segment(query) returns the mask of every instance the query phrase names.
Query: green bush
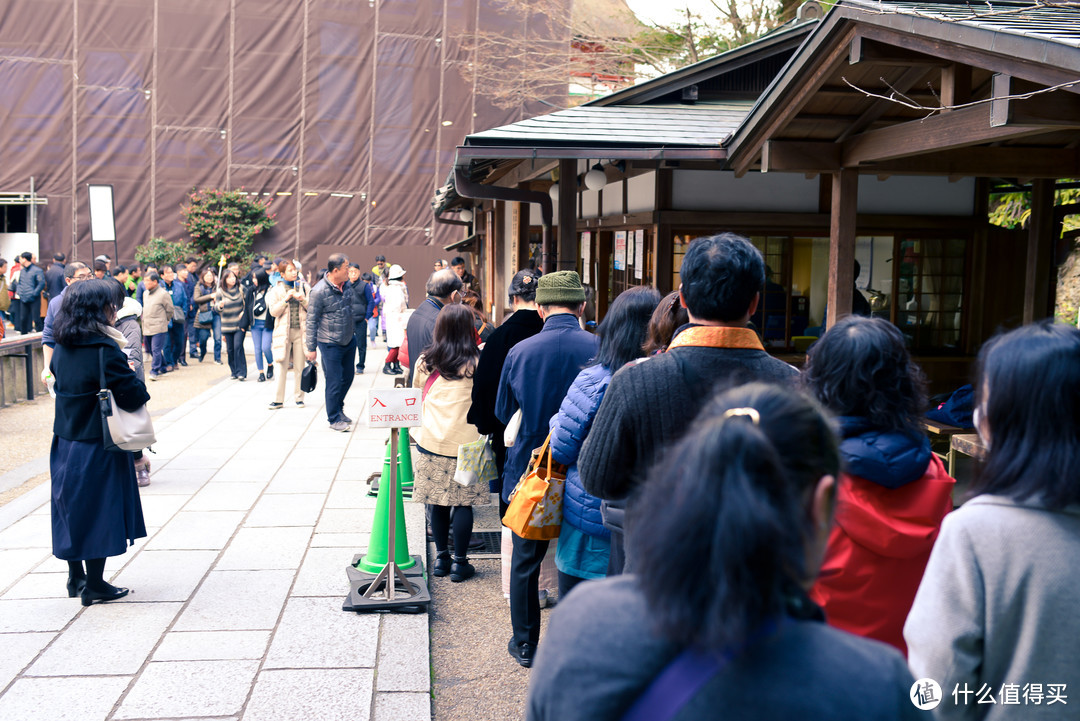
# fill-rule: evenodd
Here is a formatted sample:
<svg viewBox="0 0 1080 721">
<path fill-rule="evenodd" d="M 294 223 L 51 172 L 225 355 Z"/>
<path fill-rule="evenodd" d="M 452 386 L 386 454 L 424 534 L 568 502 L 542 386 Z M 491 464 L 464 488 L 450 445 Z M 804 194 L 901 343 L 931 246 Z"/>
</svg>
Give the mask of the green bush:
<svg viewBox="0 0 1080 721">
<path fill-rule="evenodd" d="M 174 266 L 178 263 L 183 262 L 186 258 L 196 254 L 187 242 L 171 242 L 161 237 L 150 238 L 148 244 L 137 246 L 135 252 L 135 260 L 141 264 L 153 264 L 160 268 L 164 265 Z"/>
<path fill-rule="evenodd" d="M 193 189 L 188 197 L 188 202 L 181 206 L 182 224 L 190 238 L 193 246 L 213 265 L 222 254 L 227 260 L 245 264 L 251 260 L 253 255 L 252 248 L 255 236 L 275 224 L 274 215 L 269 212 L 270 199 L 261 200 L 254 194 L 250 195 L 242 190 L 225 191 L 217 189 Z"/>
</svg>

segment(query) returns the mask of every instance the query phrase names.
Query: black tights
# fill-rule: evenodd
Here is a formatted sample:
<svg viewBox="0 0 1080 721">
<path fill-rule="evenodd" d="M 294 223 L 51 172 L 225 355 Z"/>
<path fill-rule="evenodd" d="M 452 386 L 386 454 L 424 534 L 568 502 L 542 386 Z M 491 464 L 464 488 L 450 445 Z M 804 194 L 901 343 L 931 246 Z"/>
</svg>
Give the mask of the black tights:
<svg viewBox="0 0 1080 721">
<path fill-rule="evenodd" d="M 457 558 L 466 558 L 473 526 L 473 510 L 471 506 L 442 506 L 429 504 L 431 530 L 437 552 L 441 554 L 448 552 L 448 542 L 452 522 L 455 552 Z"/>
<path fill-rule="evenodd" d="M 83 568 L 83 561 L 68 561 L 69 571 L 69 579 L 74 580 L 85 578 L 87 582 L 87 587 L 95 591 L 104 592 L 113 592 L 116 588 L 104 581 L 103 576 L 106 558 L 97 558 L 85 560 L 85 572 Z"/>
</svg>

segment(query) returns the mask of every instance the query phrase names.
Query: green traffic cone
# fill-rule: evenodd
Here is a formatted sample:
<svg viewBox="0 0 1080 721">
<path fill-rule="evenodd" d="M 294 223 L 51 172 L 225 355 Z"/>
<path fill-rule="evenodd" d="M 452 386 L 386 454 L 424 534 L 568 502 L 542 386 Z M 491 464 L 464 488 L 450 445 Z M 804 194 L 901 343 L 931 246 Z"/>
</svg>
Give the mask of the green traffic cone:
<svg viewBox="0 0 1080 721">
<path fill-rule="evenodd" d="M 388 533 L 390 500 L 389 495 L 389 484 L 391 445 L 387 444 L 386 456 L 380 480 L 369 549 L 356 566 L 359 570 L 377 575 L 385 566 L 389 560 L 388 549 Z M 402 467 L 400 463 L 397 470 L 398 481 L 395 502 L 395 549 L 394 560 L 396 565 L 403 570 L 411 568 L 417 563 L 409 554 L 404 516 L 404 508 L 400 482 L 402 478 Z M 411 461 L 409 471 L 411 480 Z"/>
<path fill-rule="evenodd" d="M 409 433 L 407 428 L 398 429 L 399 435 L 398 456 L 399 460 L 398 465 L 398 481 L 403 490 L 410 493 L 414 484 L 414 478 Z"/>
</svg>

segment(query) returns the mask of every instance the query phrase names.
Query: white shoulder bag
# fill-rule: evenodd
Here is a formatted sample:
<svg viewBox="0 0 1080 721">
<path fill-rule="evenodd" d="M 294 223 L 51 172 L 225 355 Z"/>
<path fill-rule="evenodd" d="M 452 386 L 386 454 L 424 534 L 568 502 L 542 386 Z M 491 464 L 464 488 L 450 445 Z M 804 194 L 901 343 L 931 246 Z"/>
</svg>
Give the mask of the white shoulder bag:
<svg viewBox="0 0 1080 721">
<path fill-rule="evenodd" d="M 103 441 L 105 449 L 111 451 L 135 451 L 147 448 L 157 442 L 150 414 L 145 404 L 134 411 L 129 412 L 118 407 L 111 391 L 106 386 L 104 368 L 103 348 L 99 348 L 100 388 L 98 395 L 99 409 L 102 421 Z"/>
</svg>

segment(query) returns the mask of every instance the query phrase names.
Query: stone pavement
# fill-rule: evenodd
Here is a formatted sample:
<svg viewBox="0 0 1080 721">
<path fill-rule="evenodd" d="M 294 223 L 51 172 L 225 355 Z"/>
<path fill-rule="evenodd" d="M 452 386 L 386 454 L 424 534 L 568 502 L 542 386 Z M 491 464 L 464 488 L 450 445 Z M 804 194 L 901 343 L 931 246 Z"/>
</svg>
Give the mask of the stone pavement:
<svg viewBox="0 0 1080 721">
<path fill-rule="evenodd" d="M 226 381 L 155 421 L 159 442 L 152 457 L 152 485 L 140 490 L 149 536 L 106 565 L 106 577 L 134 592 L 121 601 L 84 608 L 65 594 L 66 564 L 52 557 L 47 484 L 19 499 L 20 505 L 0 517 L 0 562 L 0 718 L 14 721 L 209 718 L 254 721 L 296 720 L 407 721 L 431 719 L 428 615 L 352 614 L 340 610 L 348 589 L 345 567 L 368 544 L 375 500 L 366 496 L 366 478 L 381 467 L 387 430 L 369 430 L 360 421 L 348 435 L 329 431 L 324 411 L 322 381 L 303 409 L 292 406 L 290 376 L 284 410 L 268 411 L 274 384 Z M 367 375 L 357 376 L 346 403 L 346 414 L 360 420 L 368 387 L 391 387 L 392 378 L 372 371 L 381 368 L 382 353 L 370 350 Z M 405 503 L 411 553 L 425 552 L 423 507 Z M 10 524 L 12 511 L 25 515 Z"/>
</svg>

